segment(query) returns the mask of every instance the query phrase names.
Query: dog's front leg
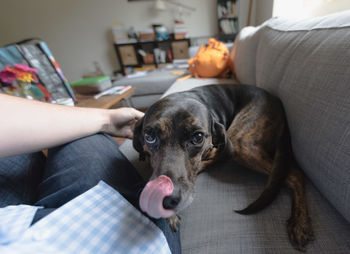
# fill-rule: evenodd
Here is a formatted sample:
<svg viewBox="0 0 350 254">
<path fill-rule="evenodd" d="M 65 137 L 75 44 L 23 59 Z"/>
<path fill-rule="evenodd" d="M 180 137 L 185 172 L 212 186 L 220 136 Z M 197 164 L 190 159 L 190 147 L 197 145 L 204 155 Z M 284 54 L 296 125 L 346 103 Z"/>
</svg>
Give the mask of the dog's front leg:
<svg viewBox="0 0 350 254">
<path fill-rule="evenodd" d="M 286 179 L 287 186 L 291 189 L 292 193 L 292 207 L 291 216 L 287 222 L 287 230 L 289 238 L 291 242 L 295 248 L 301 251 L 306 251 L 305 247 L 310 240 L 311 242 L 314 238 L 311 224 L 311 220 L 309 216 L 306 202 L 306 198 L 304 184 L 304 177 L 302 173 L 299 169 L 292 169 L 289 173 Z"/>
<path fill-rule="evenodd" d="M 179 215 L 174 215 L 168 218 L 167 219 L 169 225 L 173 232 L 176 232 L 178 230 L 178 226 L 180 222 L 181 219 Z"/>
</svg>

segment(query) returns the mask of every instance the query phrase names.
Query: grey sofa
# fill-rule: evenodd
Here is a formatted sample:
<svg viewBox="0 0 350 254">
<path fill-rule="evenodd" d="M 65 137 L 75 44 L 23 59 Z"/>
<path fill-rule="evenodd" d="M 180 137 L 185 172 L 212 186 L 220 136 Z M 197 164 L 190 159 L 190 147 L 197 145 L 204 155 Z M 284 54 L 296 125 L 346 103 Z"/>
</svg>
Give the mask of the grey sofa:
<svg viewBox="0 0 350 254">
<path fill-rule="evenodd" d="M 144 76 L 127 78 L 129 77 L 123 78 L 112 83 L 114 86 L 123 85 L 130 85 L 136 87 L 135 91 L 131 97 L 127 102 L 132 106 L 139 109 L 143 109 L 148 107 L 158 100 L 162 95 L 175 81 L 179 76 L 171 74 L 175 70 L 161 69 L 156 69 L 158 70 L 151 71 Z"/>
<path fill-rule="evenodd" d="M 259 86 L 279 96 L 284 104 L 291 133 L 293 150 L 297 160 L 307 176 L 306 188 L 309 210 L 316 239 L 307 246 L 307 253 L 350 253 L 350 63 L 350 11 L 324 17 L 301 21 L 291 21 L 280 19 L 271 19 L 259 27 L 244 28 L 236 39 L 234 46 L 235 72 L 238 82 Z M 200 174 L 196 181 L 196 195 L 192 204 L 181 213 L 181 236 L 183 253 L 211 254 L 216 253 L 299 253 L 290 244 L 286 231 L 286 220 L 290 217 L 291 203 L 287 190 L 283 189 L 277 199 L 267 208 L 258 214 L 246 216 L 234 213 L 233 210 L 243 208 L 258 197 L 266 182 L 266 177 L 241 167 L 230 161 Z M 236 81 L 211 79 L 191 79 L 183 81 L 175 82 L 165 94 L 213 83 L 231 83 Z M 139 162 L 137 153 L 133 150 L 131 141 L 123 143 L 122 150 L 146 178 L 150 167 Z"/>
</svg>

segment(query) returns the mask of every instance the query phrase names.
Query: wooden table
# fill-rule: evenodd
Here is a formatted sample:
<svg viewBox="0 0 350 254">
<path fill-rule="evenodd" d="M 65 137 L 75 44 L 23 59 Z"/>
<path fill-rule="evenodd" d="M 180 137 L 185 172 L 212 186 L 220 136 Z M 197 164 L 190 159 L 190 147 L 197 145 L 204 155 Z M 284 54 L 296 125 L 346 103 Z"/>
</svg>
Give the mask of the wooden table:
<svg viewBox="0 0 350 254">
<path fill-rule="evenodd" d="M 107 95 L 105 95 L 97 99 L 94 99 L 94 98 L 77 95 L 77 102 L 76 106 L 81 107 L 98 108 L 102 108 L 106 109 L 110 108 L 117 103 L 123 100 L 126 100 L 132 95 L 136 88 L 135 87 L 131 87 L 131 88 L 121 94 Z"/>
</svg>

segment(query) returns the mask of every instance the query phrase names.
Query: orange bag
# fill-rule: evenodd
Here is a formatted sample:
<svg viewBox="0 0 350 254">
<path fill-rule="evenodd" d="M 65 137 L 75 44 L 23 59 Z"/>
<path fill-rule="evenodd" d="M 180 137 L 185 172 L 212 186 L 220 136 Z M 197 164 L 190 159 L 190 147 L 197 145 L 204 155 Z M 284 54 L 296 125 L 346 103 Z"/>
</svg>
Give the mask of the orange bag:
<svg viewBox="0 0 350 254">
<path fill-rule="evenodd" d="M 189 68 L 191 72 L 193 77 L 201 77 L 206 78 L 217 77 L 226 73 L 229 69 L 229 51 L 227 47 L 221 42 L 213 38 L 209 38 L 207 46 L 201 45 L 201 46 L 196 55 L 196 56 L 188 60 Z"/>
</svg>

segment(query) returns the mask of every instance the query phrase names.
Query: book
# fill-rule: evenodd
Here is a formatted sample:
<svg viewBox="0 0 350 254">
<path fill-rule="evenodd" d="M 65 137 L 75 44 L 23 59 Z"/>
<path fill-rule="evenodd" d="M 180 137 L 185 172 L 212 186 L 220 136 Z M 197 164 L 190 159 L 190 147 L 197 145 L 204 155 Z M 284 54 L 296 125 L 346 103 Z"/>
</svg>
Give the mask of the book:
<svg viewBox="0 0 350 254">
<path fill-rule="evenodd" d="M 94 98 L 95 99 L 97 99 L 105 95 L 120 94 L 122 94 L 128 90 L 131 89 L 131 86 L 115 86 L 113 87 L 108 89 L 100 93 L 95 95 Z"/>
</svg>

